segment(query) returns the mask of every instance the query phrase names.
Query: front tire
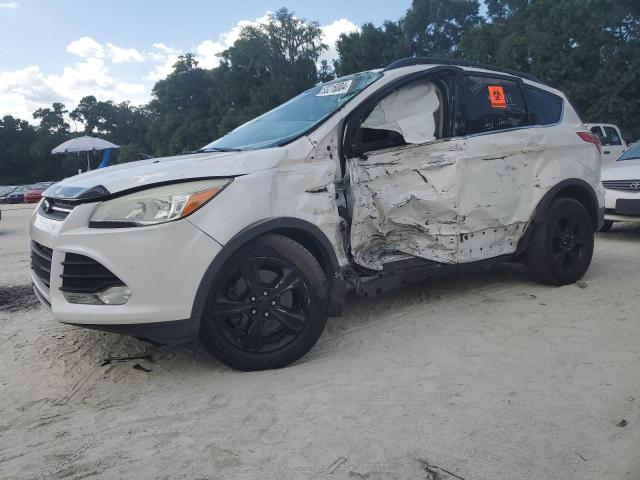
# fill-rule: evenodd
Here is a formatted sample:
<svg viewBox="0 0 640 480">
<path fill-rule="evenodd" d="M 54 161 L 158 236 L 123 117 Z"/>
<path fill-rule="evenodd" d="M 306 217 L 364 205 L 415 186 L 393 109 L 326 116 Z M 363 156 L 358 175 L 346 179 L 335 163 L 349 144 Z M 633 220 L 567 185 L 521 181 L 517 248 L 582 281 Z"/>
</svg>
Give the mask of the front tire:
<svg viewBox="0 0 640 480">
<path fill-rule="evenodd" d="M 588 269 L 592 258 L 594 242 L 594 229 L 588 212 L 581 203 L 571 198 L 558 198 L 552 202 L 542 222 L 534 227 L 531 242 L 525 257 L 525 264 L 532 277 L 540 282 L 560 286 L 574 283 L 582 277 Z"/>
<path fill-rule="evenodd" d="M 237 252 L 224 264 L 219 276 L 212 285 L 203 316 L 200 335 L 202 343 L 218 359 L 232 368 L 248 371 L 280 368 L 295 362 L 313 347 L 323 330 L 326 322 L 328 307 L 328 289 L 326 276 L 316 258 L 300 244 L 284 236 L 267 234 L 252 241 Z"/>
</svg>

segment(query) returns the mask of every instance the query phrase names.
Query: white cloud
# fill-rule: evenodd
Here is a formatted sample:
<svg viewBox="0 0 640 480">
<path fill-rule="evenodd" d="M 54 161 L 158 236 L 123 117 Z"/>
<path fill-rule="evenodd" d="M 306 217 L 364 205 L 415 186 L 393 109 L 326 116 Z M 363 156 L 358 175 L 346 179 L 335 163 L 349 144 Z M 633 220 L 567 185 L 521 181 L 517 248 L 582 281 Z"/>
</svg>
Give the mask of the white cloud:
<svg viewBox="0 0 640 480">
<path fill-rule="evenodd" d="M 321 56 L 319 60 L 326 60 L 330 62 L 338 57 L 338 53 L 336 47 L 336 43 L 342 33 L 350 33 L 358 31 L 359 29 L 353 22 L 345 18 L 341 18 L 327 25 L 321 27 L 323 34 L 323 41 L 329 48 Z"/>
<path fill-rule="evenodd" d="M 33 111 L 38 108 L 48 106 L 54 102 L 63 102 L 72 109 L 84 95 L 93 95 L 100 100 L 111 100 L 118 102 L 129 100 L 135 103 L 142 103 L 149 100 L 148 90 L 144 84 L 118 80 L 112 76 L 105 62 L 105 49 L 96 41 L 87 36 L 70 43 L 67 47 L 68 51 L 81 57 L 79 61 L 63 68 L 61 73 L 53 74 L 44 74 L 38 66 L 30 66 L 20 70 L 0 72 L 0 115 L 11 114 L 31 121 Z"/>
<path fill-rule="evenodd" d="M 71 110 L 83 96 L 94 95 L 101 100 L 112 100 L 117 102 L 131 100 L 134 104 L 148 102 L 152 83 L 167 76 L 183 51 L 160 42 L 154 43 L 151 49 L 143 53 L 137 49 L 117 46 L 112 43 L 102 44 L 90 37 L 85 36 L 68 43 L 66 50 L 76 56 L 75 60 L 56 72 L 44 72 L 37 66 L 33 65 L 17 70 L 0 72 L 0 116 L 10 114 L 31 121 L 31 114 L 36 108 L 49 106 L 54 102 L 63 102 Z M 203 68 L 215 68 L 219 63 L 218 54 L 231 46 L 238 38 L 243 27 L 264 24 L 268 19 L 268 13 L 253 20 L 243 20 L 238 22 L 229 30 L 219 35 L 217 39 L 206 39 L 190 48 Z M 342 18 L 322 27 L 323 41 L 330 47 L 319 59 L 331 60 L 337 57 L 335 44 L 341 33 L 357 31 L 357 26 L 347 18 Z M 152 68 L 143 78 L 126 81 L 118 75 L 126 74 L 127 66 L 119 67 L 117 76 L 109 70 L 112 64 L 123 64 L 149 61 Z M 0 3 L 0 8 L 17 8 L 6 6 L 14 3 Z"/>
<path fill-rule="evenodd" d="M 219 65 L 220 59 L 217 55 L 226 49 L 225 45 L 219 41 L 215 42 L 211 40 L 205 40 L 196 46 L 195 50 L 196 58 L 202 68 L 212 69 Z"/>
<path fill-rule="evenodd" d="M 104 47 L 92 38 L 86 36 L 74 41 L 73 41 L 67 45 L 67 51 L 82 58 L 103 58 L 105 55 Z"/>
<path fill-rule="evenodd" d="M 111 59 L 113 63 L 117 64 L 133 62 L 141 62 L 145 60 L 143 54 L 134 48 L 125 48 L 119 47 L 111 43 L 107 43 L 107 50 Z"/>
<path fill-rule="evenodd" d="M 155 50 L 148 53 L 148 57 L 152 59 L 155 62 L 160 64 L 156 66 L 144 77 L 144 80 L 151 81 L 157 81 L 163 79 L 172 72 L 173 66 L 177 61 L 181 53 L 180 50 L 169 47 L 162 43 L 158 42 L 153 44 Z"/>
<path fill-rule="evenodd" d="M 221 52 L 233 45 L 240 35 L 242 28 L 249 26 L 256 26 L 267 23 L 270 12 L 266 12 L 263 16 L 259 17 L 252 21 L 248 20 L 241 20 L 228 31 L 220 34 L 217 40 L 207 39 L 196 45 L 195 49 L 196 57 L 201 67 L 210 69 L 219 65 L 220 60 L 218 56 Z M 327 25 L 321 27 L 323 35 L 322 41 L 329 47 L 320 57 L 320 61 L 324 59 L 330 61 L 337 58 L 336 42 L 341 34 L 354 32 L 359 30 L 357 26 L 351 21 L 345 18 L 341 18 Z M 169 74 L 172 69 L 168 69 Z"/>
<path fill-rule="evenodd" d="M 243 28 L 250 26 L 257 26 L 261 24 L 265 24 L 269 18 L 270 13 L 268 10 L 264 15 L 253 20 L 242 20 L 237 23 L 230 30 L 219 35 L 217 40 L 213 40 L 207 39 L 198 44 L 195 48 L 196 57 L 201 67 L 209 69 L 217 67 L 220 62 L 219 54 L 234 44 L 239 37 Z"/>
<path fill-rule="evenodd" d="M 0 9 L 17 9 L 19 6 L 20 5 L 16 2 L 11 2 L 9 3 L 0 3 Z"/>
</svg>

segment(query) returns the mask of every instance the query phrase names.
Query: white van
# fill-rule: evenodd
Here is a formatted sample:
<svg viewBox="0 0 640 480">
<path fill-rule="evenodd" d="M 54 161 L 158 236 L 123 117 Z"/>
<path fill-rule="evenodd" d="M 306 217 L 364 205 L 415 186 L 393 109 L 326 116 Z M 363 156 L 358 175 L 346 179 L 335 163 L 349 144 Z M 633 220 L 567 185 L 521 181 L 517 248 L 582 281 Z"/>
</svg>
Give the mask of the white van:
<svg viewBox="0 0 640 480">
<path fill-rule="evenodd" d="M 283 367 L 298 359 L 313 346 L 323 330 L 327 316 L 339 314 L 349 289 L 363 295 L 376 295 L 407 284 L 463 270 L 480 270 L 502 260 L 522 260 L 536 280 L 555 285 L 571 284 L 583 276 L 591 261 L 594 233 L 603 223 L 603 189 L 600 183 L 600 156 L 597 139 L 589 132 L 562 93 L 531 77 L 489 67 L 415 58 L 395 62 L 383 70 L 361 72 L 313 88 L 204 147 L 198 154 L 126 163 L 72 177 L 49 188 L 31 220 L 32 278 L 36 294 L 60 322 L 129 334 L 163 343 L 200 338 L 213 355 L 232 367 L 249 370 Z"/>
<path fill-rule="evenodd" d="M 620 132 L 619 128 L 615 125 L 598 123 L 598 124 L 590 123 L 585 125 L 589 130 L 597 136 L 601 143 L 602 147 L 602 163 L 603 167 L 610 165 L 614 162 L 626 151 L 628 147 Z"/>
</svg>

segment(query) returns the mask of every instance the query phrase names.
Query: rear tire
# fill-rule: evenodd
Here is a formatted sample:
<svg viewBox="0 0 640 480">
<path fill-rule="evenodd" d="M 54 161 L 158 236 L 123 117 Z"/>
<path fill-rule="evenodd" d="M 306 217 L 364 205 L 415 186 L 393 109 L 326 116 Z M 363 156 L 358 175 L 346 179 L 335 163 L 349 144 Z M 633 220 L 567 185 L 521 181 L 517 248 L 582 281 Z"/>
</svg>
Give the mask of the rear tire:
<svg viewBox="0 0 640 480">
<path fill-rule="evenodd" d="M 558 198 L 552 202 L 542 222 L 534 227 L 530 245 L 525 256 L 525 264 L 532 277 L 540 282 L 560 286 L 574 283 L 582 277 L 588 269 L 592 258 L 594 241 L 594 229 L 588 212 L 581 203 L 571 198 Z"/>
<path fill-rule="evenodd" d="M 201 325 L 200 339 L 211 354 L 230 367 L 246 371 L 271 369 L 284 367 L 296 361 L 311 349 L 324 329 L 328 310 L 328 289 L 327 280 L 323 270 L 316 258 L 300 244 L 284 236 L 268 234 L 254 240 L 236 252 L 223 266 L 218 277 L 211 287 Z"/>
<path fill-rule="evenodd" d="M 613 225 L 613 222 L 611 221 L 605 220 L 603 225 L 600 229 L 599 231 L 602 232 L 609 232 L 611 229 Z"/>
</svg>

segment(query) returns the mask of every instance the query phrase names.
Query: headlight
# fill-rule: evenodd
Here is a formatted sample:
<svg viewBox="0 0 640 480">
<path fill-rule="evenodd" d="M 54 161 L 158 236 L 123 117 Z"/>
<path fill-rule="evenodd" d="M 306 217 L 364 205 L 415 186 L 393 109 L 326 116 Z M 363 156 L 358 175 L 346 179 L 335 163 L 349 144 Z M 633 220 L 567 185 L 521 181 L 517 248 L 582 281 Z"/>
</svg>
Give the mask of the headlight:
<svg viewBox="0 0 640 480">
<path fill-rule="evenodd" d="M 90 227 L 103 228 L 126 227 L 136 227 L 163 223 L 183 218 L 194 212 L 222 191 L 233 180 L 227 178 L 180 183 L 152 188 L 107 201 L 99 205 L 90 219 Z"/>
</svg>

